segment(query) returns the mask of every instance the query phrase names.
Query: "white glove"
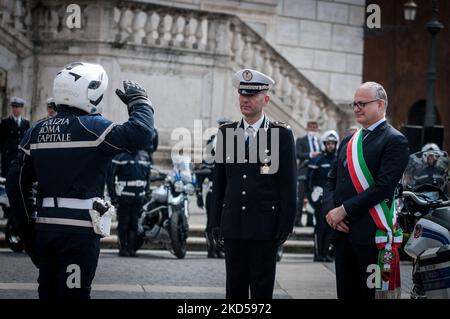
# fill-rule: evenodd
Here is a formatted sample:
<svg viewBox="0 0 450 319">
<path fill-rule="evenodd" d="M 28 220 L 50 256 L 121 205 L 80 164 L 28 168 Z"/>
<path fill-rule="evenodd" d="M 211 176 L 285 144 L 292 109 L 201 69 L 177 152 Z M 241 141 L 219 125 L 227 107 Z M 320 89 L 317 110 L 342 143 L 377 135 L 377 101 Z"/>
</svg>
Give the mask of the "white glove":
<svg viewBox="0 0 450 319">
<path fill-rule="evenodd" d="M 317 186 L 313 188 L 313 192 L 311 194 L 311 198 L 313 202 L 318 202 L 318 200 L 322 197 L 323 193 L 323 188 L 318 186 Z"/>
</svg>

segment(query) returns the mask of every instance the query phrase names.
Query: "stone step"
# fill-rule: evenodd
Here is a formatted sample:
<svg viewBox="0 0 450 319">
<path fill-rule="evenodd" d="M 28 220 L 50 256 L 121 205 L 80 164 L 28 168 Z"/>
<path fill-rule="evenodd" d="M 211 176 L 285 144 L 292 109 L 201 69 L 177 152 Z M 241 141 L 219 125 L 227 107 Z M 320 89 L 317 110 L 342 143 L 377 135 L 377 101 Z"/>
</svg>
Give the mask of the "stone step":
<svg viewBox="0 0 450 319">
<path fill-rule="evenodd" d="M 313 227 L 294 227 L 293 233 L 290 237 L 290 240 L 301 240 L 305 241 L 312 240 L 313 236 L 313 231 L 314 231 Z M 205 225 L 201 224 L 189 224 L 189 237 L 204 237 Z M 111 229 L 111 234 L 116 236 L 117 232 L 117 228 L 118 222 L 112 222 Z M 0 232 L 4 232 L 5 227 L 6 223 L 6 219 L 0 219 Z"/>
<path fill-rule="evenodd" d="M 159 146 L 156 152 L 154 152 L 152 157 L 153 157 L 154 166 L 159 168 L 162 169 L 169 169 L 172 167 L 171 152 L 171 147 L 167 146 Z"/>
<path fill-rule="evenodd" d="M 294 233 L 291 237 L 284 245 L 284 251 L 287 253 L 313 253 L 314 243 L 312 239 L 312 229 L 308 228 L 298 228 L 294 229 Z M 187 239 L 188 250 L 193 251 L 206 251 L 206 240 L 204 236 L 204 225 L 195 224 L 190 226 L 189 235 Z M 111 236 L 107 237 L 101 239 L 101 248 L 111 248 L 118 249 L 118 241 L 116 233 L 115 231 Z M 165 249 L 162 245 L 150 242 L 146 242 L 141 249 Z M 2 228 L 0 232 L 0 247 L 7 247 L 5 239 L 5 235 Z M 4 226 L 4 221 L 0 219 L 0 223 Z M 113 223 L 115 228 L 117 228 L 117 222 Z"/>
<path fill-rule="evenodd" d="M 284 252 L 289 253 L 313 253 L 314 244 L 312 240 L 290 240 L 292 239 L 286 241 L 284 245 Z M 187 249 L 190 251 L 206 251 L 206 241 L 205 237 L 195 236 L 191 236 L 187 238 Z M 101 239 L 101 248 L 111 248 L 118 249 L 118 240 L 117 235 L 113 235 Z M 166 249 L 160 244 L 147 242 L 143 245 L 142 249 Z M 0 248 L 6 248 L 7 244 L 5 240 L 5 234 L 2 232 L 0 232 Z"/>
</svg>

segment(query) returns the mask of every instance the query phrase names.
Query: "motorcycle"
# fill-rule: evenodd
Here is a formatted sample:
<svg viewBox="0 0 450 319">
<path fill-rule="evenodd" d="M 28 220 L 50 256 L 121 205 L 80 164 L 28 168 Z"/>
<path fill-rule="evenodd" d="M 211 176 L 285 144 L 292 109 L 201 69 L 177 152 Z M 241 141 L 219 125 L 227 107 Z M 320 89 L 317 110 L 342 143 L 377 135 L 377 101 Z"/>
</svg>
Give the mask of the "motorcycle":
<svg viewBox="0 0 450 319">
<path fill-rule="evenodd" d="M 14 220 L 14 215 L 12 214 L 5 188 L 6 180 L 4 177 L 0 177 L 0 205 L 2 209 L 7 220 L 5 228 L 5 239 L 9 248 L 15 252 L 20 252 L 24 250 L 24 244 L 22 239 L 17 233 L 17 232 Z"/>
<path fill-rule="evenodd" d="M 402 178 L 399 195 L 396 201 L 398 222 L 408 239 L 403 249 L 413 260 L 412 280 L 414 285 L 411 294 L 411 299 L 440 298 L 450 298 L 450 283 L 448 279 L 450 256 L 450 200 L 447 190 L 447 183 L 449 163 L 448 154 L 443 151 L 427 151 L 412 154 Z"/>
<path fill-rule="evenodd" d="M 214 164 L 203 163 L 194 169 L 194 173 L 198 176 L 198 181 L 196 190 L 197 200 L 197 204 L 201 209 L 205 208 L 207 217 L 207 224 L 209 217 L 211 208 L 212 200 L 213 187 L 212 176 L 212 172 Z M 224 249 L 215 244 L 211 231 L 205 231 L 205 236 L 207 247 L 208 254 L 208 258 L 224 258 Z M 207 180 L 206 189 L 206 194 L 205 203 L 203 206 L 203 181 Z"/>
<path fill-rule="evenodd" d="M 195 194 L 196 176 L 191 172 L 190 165 L 190 159 L 184 158 L 173 160 L 173 169 L 167 174 L 153 167 L 151 169 L 159 175 L 151 177 L 151 182 L 162 181 L 161 185 L 151 192 L 150 196 L 150 200 L 143 205 L 143 210 L 138 222 L 138 234 L 136 244 L 136 251 L 141 248 L 145 241 L 149 241 L 161 244 L 179 259 L 184 258 L 186 254 L 187 248 L 186 240 L 188 236 L 189 226 L 188 222 L 189 216 L 189 211 L 188 206 L 189 202 L 188 195 Z"/>
</svg>

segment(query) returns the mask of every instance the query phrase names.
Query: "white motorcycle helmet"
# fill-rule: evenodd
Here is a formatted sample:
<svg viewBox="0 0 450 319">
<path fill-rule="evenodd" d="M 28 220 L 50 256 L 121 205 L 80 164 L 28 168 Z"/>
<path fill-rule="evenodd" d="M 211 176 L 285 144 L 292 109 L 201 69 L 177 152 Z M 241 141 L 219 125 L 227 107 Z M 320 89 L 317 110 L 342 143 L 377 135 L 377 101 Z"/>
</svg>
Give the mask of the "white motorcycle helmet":
<svg viewBox="0 0 450 319">
<path fill-rule="evenodd" d="M 104 94 L 107 88 L 108 82 L 108 77 L 105 70 L 101 65 L 97 64 L 81 62 L 72 62 L 59 71 L 54 81 L 53 92 L 56 105 L 62 104 L 77 108 L 92 114 L 102 113 L 105 99 Z"/>
<path fill-rule="evenodd" d="M 324 132 L 321 137 L 321 145 L 322 151 L 325 151 L 326 149 L 326 142 L 331 141 L 336 142 L 336 150 L 338 147 L 339 141 L 339 137 L 338 133 L 334 130 L 331 130 Z"/>
<path fill-rule="evenodd" d="M 436 151 L 440 151 L 440 149 L 438 145 L 434 143 L 428 143 L 424 145 L 421 150 L 422 152 L 431 151 L 429 150 Z"/>
</svg>

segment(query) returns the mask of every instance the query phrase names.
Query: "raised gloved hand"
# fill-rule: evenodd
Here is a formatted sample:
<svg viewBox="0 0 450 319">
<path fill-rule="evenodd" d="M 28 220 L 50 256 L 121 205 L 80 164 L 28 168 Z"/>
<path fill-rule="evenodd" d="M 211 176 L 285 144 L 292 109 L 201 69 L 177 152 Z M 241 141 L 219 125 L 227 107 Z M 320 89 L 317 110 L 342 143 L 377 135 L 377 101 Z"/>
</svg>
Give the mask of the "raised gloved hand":
<svg viewBox="0 0 450 319">
<path fill-rule="evenodd" d="M 222 236 L 221 235 L 220 227 L 213 227 L 211 231 L 214 242 L 216 246 L 217 247 L 223 250 L 224 248 L 224 241 Z"/>
<path fill-rule="evenodd" d="M 290 234 L 289 232 L 278 232 L 275 238 L 275 243 L 276 247 L 278 247 L 282 245 L 288 238 Z"/>
<path fill-rule="evenodd" d="M 129 114 L 133 111 L 133 106 L 138 103 L 143 103 L 148 104 L 151 108 L 151 103 L 144 88 L 141 87 L 138 83 L 128 80 L 123 81 L 124 92 L 119 89 L 115 91 L 118 97 L 128 106 L 128 110 Z"/>
</svg>

